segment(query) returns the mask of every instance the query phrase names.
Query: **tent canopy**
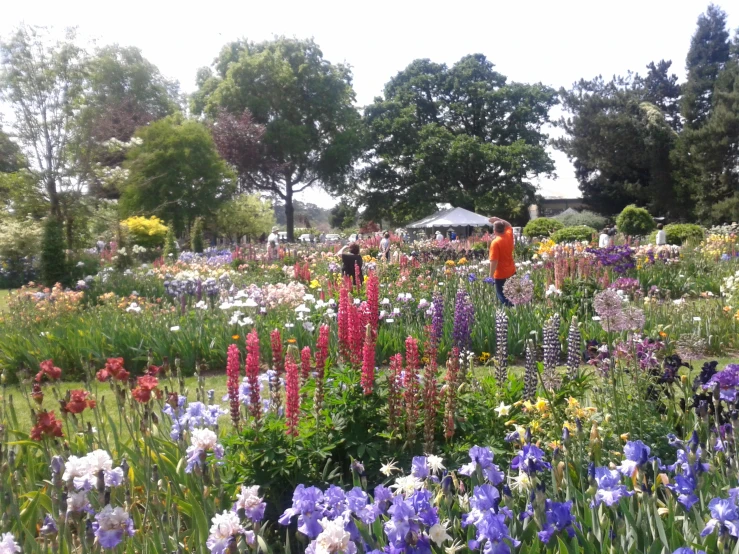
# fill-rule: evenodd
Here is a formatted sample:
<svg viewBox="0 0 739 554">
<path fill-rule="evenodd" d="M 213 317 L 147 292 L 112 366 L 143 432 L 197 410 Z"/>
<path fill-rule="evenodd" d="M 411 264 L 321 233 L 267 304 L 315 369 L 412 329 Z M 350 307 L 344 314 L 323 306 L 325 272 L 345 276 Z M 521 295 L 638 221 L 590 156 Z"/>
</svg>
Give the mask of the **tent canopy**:
<svg viewBox="0 0 739 554">
<path fill-rule="evenodd" d="M 465 209 L 452 207 L 452 208 L 445 209 L 405 226 L 408 229 L 423 229 L 441 227 L 479 227 L 491 225 L 487 217 L 482 216 Z"/>
</svg>

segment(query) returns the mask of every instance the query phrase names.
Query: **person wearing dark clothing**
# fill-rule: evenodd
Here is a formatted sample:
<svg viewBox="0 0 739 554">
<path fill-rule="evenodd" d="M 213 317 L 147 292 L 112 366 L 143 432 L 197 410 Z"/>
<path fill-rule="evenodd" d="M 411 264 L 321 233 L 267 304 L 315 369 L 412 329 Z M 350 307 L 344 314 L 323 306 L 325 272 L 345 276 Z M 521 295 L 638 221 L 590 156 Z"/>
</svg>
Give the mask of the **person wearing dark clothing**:
<svg viewBox="0 0 739 554">
<path fill-rule="evenodd" d="M 363 281 L 363 277 L 362 270 L 363 260 L 359 253 L 359 244 L 353 243 L 344 247 L 337 253 L 341 256 L 342 262 L 342 274 L 351 277 L 354 284 L 357 285 L 355 278 L 355 265 L 359 265 L 359 273 L 360 285 Z M 348 249 L 348 253 L 343 252 Z"/>
</svg>

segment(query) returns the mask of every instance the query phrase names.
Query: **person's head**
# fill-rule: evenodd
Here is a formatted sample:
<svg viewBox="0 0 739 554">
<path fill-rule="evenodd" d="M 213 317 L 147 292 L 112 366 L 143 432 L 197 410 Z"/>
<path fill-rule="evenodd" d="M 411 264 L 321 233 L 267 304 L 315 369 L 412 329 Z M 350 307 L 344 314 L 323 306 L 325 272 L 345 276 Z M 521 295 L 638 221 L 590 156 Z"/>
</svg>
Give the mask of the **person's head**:
<svg viewBox="0 0 739 554">
<path fill-rule="evenodd" d="M 384 238 L 388 239 L 389 237 L 390 236 L 388 232 L 385 232 L 383 236 Z"/>
<path fill-rule="evenodd" d="M 355 255 L 359 255 L 360 249 L 359 245 L 356 243 L 352 243 L 349 247 L 348 249 L 350 253 Z"/>
<path fill-rule="evenodd" d="M 659 230 L 663 230 L 663 223 L 662 225 L 661 223 L 657 225 L 657 229 Z"/>
<path fill-rule="evenodd" d="M 279 229 L 277 226 L 274 226 L 272 229 L 272 233 L 277 233 Z"/>
<path fill-rule="evenodd" d="M 503 235 L 505 231 L 506 227 L 504 223 L 501 221 L 496 221 L 493 226 L 494 233 L 497 235 Z"/>
</svg>

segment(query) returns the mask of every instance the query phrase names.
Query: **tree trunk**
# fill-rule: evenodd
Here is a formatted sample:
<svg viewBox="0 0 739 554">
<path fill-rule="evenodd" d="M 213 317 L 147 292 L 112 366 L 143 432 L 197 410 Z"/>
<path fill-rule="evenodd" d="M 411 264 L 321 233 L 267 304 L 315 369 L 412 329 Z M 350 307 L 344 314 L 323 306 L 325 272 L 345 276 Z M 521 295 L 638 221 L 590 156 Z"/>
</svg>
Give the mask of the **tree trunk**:
<svg viewBox="0 0 739 554">
<path fill-rule="evenodd" d="M 68 250 L 73 250 L 73 231 L 74 219 L 72 216 L 68 216 L 65 221 L 66 241 L 66 245 Z"/>
<path fill-rule="evenodd" d="M 46 187 L 50 202 L 50 215 L 57 218 L 61 220 L 61 211 L 58 193 L 56 187 L 56 183 L 54 178 L 52 174 L 47 174 L 46 179 Z"/>
<path fill-rule="evenodd" d="M 293 192 L 292 183 L 290 179 L 286 179 L 285 196 L 285 209 L 287 232 L 287 242 L 294 242 L 294 217 Z"/>
</svg>

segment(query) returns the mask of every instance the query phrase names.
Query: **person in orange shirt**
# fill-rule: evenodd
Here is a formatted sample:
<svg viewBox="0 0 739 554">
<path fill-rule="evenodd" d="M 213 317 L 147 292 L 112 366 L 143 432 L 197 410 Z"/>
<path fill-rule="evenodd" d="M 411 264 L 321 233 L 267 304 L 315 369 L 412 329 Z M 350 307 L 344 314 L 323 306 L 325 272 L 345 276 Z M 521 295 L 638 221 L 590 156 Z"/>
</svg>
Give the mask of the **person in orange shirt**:
<svg viewBox="0 0 739 554">
<path fill-rule="evenodd" d="M 490 277 L 494 279 L 497 297 L 504 306 L 510 306 L 514 305 L 505 297 L 503 290 L 504 285 L 507 279 L 514 275 L 516 271 L 513 254 L 515 242 L 514 240 L 513 229 L 510 223 L 497 217 L 493 217 L 489 220 L 493 225 L 495 239 L 491 242 L 489 254 L 490 264 Z"/>
</svg>

